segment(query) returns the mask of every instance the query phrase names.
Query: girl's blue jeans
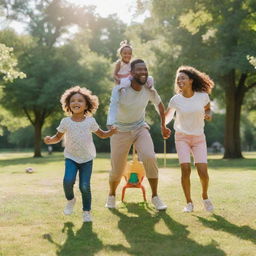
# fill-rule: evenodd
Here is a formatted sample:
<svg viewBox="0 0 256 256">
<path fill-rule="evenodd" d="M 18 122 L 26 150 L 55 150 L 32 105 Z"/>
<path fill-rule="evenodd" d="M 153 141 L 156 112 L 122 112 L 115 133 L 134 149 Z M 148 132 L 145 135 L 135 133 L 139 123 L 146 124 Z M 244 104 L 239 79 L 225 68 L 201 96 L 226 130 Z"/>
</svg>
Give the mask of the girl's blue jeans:
<svg viewBox="0 0 256 256">
<path fill-rule="evenodd" d="M 91 209 L 91 195 L 90 182 L 92 170 L 93 162 L 92 160 L 84 163 L 79 164 L 74 161 L 70 159 L 66 158 L 65 161 L 65 173 L 63 181 L 63 185 L 65 194 L 67 200 L 72 200 L 74 197 L 74 192 L 73 187 L 75 183 L 77 173 L 79 170 L 79 188 L 81 192 L 82 196 L 83 211 L 90 211 Z"/>
</svg>

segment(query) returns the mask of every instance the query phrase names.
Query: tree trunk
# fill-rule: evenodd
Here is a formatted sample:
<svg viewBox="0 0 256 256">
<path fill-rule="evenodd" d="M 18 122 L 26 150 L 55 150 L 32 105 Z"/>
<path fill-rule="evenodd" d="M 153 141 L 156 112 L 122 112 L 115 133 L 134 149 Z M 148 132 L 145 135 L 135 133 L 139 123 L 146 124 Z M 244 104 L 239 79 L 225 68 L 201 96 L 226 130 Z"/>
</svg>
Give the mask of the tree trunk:
<svg viewBox="0 0 256 256">
<path fill-rule="evenodd" d="M 42 133 L 41 135 L 42 130 L 43 122 L 41 115 L 37 113 L 35 118 L 34 129 L 34 157 L 42 157 L 41 152 L 41 139 Z"/>
<path fill-rule="evenodd" d="M 226 87 L 225 88 L 226 104 L 225 131 L 224 142 L 224 146 L 225 150 L 224 154 L 224 158 L 242 158 L 241 148 L 240 129 L 240 125 L 241 109 L 244 96 L 245 92 L 244 89 L 244 85 L 236 87 L 235 82 L 235 72 L 231 72 L 225 77 Z"/>
</svg>

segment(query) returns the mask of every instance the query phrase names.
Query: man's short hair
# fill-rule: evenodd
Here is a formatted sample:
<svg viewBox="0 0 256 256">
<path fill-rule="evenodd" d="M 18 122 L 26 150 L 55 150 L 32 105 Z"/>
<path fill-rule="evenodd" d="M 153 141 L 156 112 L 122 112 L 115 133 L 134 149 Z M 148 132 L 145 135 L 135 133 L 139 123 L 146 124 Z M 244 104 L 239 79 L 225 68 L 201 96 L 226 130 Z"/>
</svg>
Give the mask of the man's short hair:
<svg viewBox="0 0 256 256">
<path fill-rule="evenodd" d="M 136 64 L 141 63 L 145 63 L 144 60 L 140 59 L 136 59 L 132 61 L 131 64 L 131 71 L 134 70 Z"/>
</svg>

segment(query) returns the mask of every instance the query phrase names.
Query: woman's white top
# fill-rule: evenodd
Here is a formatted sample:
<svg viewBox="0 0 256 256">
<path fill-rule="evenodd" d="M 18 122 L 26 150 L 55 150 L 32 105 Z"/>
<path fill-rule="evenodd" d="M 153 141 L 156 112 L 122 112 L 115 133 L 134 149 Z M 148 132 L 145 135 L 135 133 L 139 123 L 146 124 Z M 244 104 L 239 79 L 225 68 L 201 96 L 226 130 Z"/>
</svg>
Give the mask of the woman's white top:
<svg viewBox="0 0 256 256">
<path fill-rule="evenodd" d="M 204 107 L 210 102 L 209 95 L 204 92 L 194 92 L 193 96 L 188 98 L 183 96 L 182 94 L 177 94 L 171 98 L 169 102 L 168 107 L 176 110 L 176 116 L 174 124 L 174 128 L 176 132 L 180 132 L 189 135 L 200 135 L 204 133 L 204 119 L 205 111 Z"/>
<path fill-rule="evenodd" d="M 83 121 L 79 122 L 73 121 L 70 117 L 66 117 L 61 120 L 60 124 L 57 128 L 57 131 L 61 133 L 65 133 L 65 147 L 64 154 L 65 158 L 68 158 L 78 163 L 84 163 L 89 161 L 96 157 L 96 151 L 92 136 L 92 132 L 96 132 L 99 128 L 99 126 L 96 121 L 94 117 L 86 117 Z"/>
</svg>

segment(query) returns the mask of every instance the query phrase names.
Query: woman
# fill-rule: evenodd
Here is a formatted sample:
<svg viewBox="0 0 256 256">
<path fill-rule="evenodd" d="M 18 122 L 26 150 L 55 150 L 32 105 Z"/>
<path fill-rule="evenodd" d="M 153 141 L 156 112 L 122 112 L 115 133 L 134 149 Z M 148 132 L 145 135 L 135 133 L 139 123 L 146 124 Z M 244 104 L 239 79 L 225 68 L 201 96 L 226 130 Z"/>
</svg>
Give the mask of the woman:
<svg viewBox="0 0 256 256">
<path fill-rule="evenodd" d="M 211 115 L 209 94 L 215 83 L 205 74 L 190 66 L 182 66 L 178 68 L 176 75 L 176 83 L 175 87 L 176 93 L 170 100 L 167 110 L 165 114 L 167 122 L 171 120 L 176 112 L 176 116 L 174 124 L 175 134 L 175 143 L 182 174 L 181 181 L 187 204 L 184 208 L 183 212 L 192 212 L 194 208 L 193 202 L 191 198 L 190 187 L 190 176 L 191 172 L 190 159 L 190 154 L 193 153 L 194 160 L 202 185 L 202 197 L 204 206 L 206 210 L 212 212 L 213 210 L 213 205 L 208 197 L 208 187 L 209 179 L 207 167 L 207 147 L 204 132 L 204 120 L 211 120 Z"/>
</svg>

